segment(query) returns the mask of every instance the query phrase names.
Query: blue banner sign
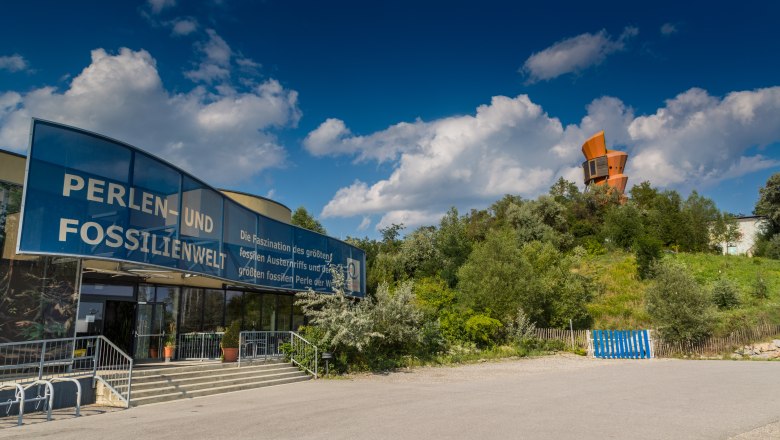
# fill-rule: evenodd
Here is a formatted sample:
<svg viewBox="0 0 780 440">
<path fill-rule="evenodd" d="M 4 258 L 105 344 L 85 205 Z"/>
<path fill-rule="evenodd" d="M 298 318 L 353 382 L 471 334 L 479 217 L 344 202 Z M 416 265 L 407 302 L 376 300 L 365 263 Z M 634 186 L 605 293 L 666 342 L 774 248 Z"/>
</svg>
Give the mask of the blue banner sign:
<svg viewBox="0 0 780 440">
<path fill-rule="evenodd" d="M 330 265 L 340 266 L 346 275 L 347 293 L 357 297 L 365 296 L 365 255 L 362 250 L 336 239 L 266 217 L 239 204 L 203 182 L 171 165 L 136 148 L 83 130 L 39 120 L 33 120 L 18 246 L 18 253 L 66 255 L 138 263 L 219 278 L 228 281 L 281 289 L 332 292 Z"/>
</svg>

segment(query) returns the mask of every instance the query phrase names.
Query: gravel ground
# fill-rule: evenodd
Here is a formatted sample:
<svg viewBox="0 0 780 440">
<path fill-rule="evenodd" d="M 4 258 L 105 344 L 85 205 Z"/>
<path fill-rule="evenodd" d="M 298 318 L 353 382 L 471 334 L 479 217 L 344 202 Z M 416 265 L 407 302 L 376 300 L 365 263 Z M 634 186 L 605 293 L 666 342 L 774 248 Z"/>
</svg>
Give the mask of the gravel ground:
<svg viewBox="0 0 780 440">
<path fill-rule="evenodd" d="M 420 367 L 381 374 L 374 373 L 356 374 L 348 376 L 345 380 L 362 381 L 374 381 L 384 383 L 402 383 L 406 382 L 433 383 L 496 380 L 553 372 L 572 372 L 595 368 L 616 366 L 622 364 L 641 362 L 650 362 L 654 363 L 669 362 L 669 359 L 635 360 L 626 360 L 616 359 L 612 360 L 589 358 L 568 353 L 561 353 L 556 355 L 528 358 L 509 358 L 494 360 L 490 360 L 464 365 Z"/>
<path fill-rule="evenodd" d="M 145 406 L 94 417 L 69 418 L 49 423 L 38 423 L 16 428 L 0 429 L 0 438 L 69 440 L 206 439 L 370 439 L 374 440 L 503 438 L 600 440 L 607 439 L 653 440 L 658 439 L 716 439 L 751 440 L 780 438 L 780 362 L 690 361 L 671 359 L 637 360 L 599 360 L 564 354 L 539 358 L 493 361 L 453 367 L 427 367 L 384 374 L 360 374 L 341 379 L 311 381 Z"/>
</svg>

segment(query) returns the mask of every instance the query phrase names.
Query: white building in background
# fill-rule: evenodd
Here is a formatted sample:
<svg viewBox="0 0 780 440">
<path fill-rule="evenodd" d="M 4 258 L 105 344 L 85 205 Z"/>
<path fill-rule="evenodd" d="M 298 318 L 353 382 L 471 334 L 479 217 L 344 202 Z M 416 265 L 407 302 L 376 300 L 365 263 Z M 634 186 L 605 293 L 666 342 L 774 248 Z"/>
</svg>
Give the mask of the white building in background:
<svg viewBox="0 0 780 440">
<path fill-rule="evenodd" d="M 736 255 L 744 255 L 751 256 L 753 255 L 756 236 L 760 231 L 766 221 L 765 217 L 757 216 L 744 216 L 736 218 L 741 236 L 737 241 L 731 242 L 725 242 L 721 243 L 721 247 L 723 254 Z"/>
</svg>

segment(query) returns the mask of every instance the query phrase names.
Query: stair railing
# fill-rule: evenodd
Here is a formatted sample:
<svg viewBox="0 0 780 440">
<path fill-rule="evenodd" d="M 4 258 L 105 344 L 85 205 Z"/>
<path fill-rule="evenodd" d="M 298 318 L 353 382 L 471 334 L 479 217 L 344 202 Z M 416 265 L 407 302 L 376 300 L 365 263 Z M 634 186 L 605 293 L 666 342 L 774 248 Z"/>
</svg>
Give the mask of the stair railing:
<svg viewBox="0 0 780 440">
<path fill-rule="evenodd" d="M 118 398 L 129 407 L 133 361 L 131 357 L 102 335 L 5 343 L 0 344 L 0 385 L 13 384 L 30 384 L 38 381 L 62 378 L 90 378 L 102 382 Z"/>
<path fill-rule="evenodd" d="M 318 364 L 319 352 L 317 347 L 297 333 L 290 331 L 241 331 L 239 338 L 239 354 L 238 361 L 240 366 L 242 362 L 257 360 L 279 359 L 288 356 L 291 362 L 318 379 Z"/>
<path fill-rule="evenodd" d="M 318 347 L 313 344 L 295 332 L 291 332 L 290 353 L 290 359 L 293 363 L 306 371 L 316 379 L 318 378 L 318 364 L 319 352 Z"/>
</svg>

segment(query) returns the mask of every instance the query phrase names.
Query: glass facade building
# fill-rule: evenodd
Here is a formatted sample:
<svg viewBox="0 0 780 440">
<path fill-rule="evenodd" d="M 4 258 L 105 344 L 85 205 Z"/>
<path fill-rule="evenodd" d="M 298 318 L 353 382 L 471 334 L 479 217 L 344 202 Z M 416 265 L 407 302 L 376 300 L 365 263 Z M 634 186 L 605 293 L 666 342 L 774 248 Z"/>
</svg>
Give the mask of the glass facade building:
<svg viewBox="0 0 780 440">
<path fill-rule="evenodd" d="M 16 253 L 22 199 L 25 157 L 0 150 L 0 295 L 0 343 L 102 334 L 139 361 L 161 359 L 166 335 L 220 331 L 237 320 L 243 330 L 274 331 L 293 331 L 305 323 L 304 316 L 294 304 L 294 291 L 228 283 L 221 279 L 139 264 L 62 256 L 40 256 Z M 288 208 L 271 200 L 242 193 L 224 192 L 244 206 L 289 225 L 291 212 Z"/>
</svg>

